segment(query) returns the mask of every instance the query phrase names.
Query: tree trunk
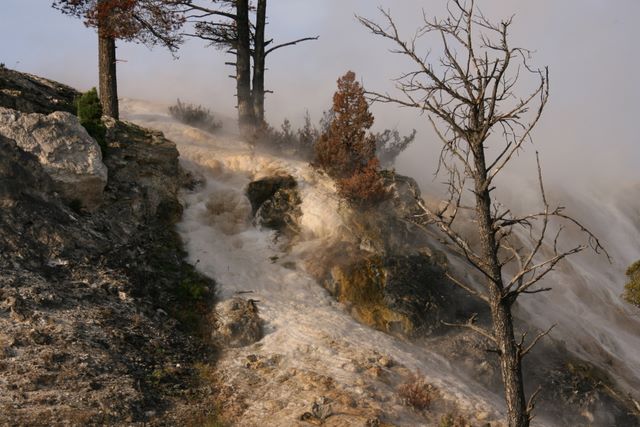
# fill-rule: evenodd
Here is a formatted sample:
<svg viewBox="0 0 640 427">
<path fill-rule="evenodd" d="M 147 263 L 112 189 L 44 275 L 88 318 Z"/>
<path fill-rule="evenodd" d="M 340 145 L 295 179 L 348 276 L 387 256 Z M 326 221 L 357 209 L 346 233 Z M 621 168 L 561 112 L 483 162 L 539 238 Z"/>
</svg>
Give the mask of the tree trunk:
<svg viewBox="0 0 640 427">
<path fill-rule="evenodd" d="M 265 58 L 265 34 L 266 18 L 267 0 L 258 0 L 257 9 L 255 35 L 254 58 L 253 83 L 253 90 L 252 94 L 253 102 L 253 106 L 256 123 L 259 127 L 264 121 L 264 99 L 265 95 L 264 86 Z"/>
<path fill-rule="evenodd" d="M 103 113 L 105 115 L 119 120 L 118 96 L 117 91 L 116 66 L 116 47 L 114 37 L 103 35 L 98 29 L 99 51 L 99 92 Z"/>
<path fill-rule="evenodd" d="M 498 346 L 502 376 L 508 413 L 508 426 L 513 427 L 529 427 L 529 420 L 524 391 L 524 384 L 522 374 L 520 350 L 515 340 L 511 310 L 512 301 L 503 298 L 503 291 L 504 287 L 493 225 L 493 220 L 491 214 L 491 196 L 487 184 L 487 175 L 484 148 L 481 144 L 472 144 L 477 176 L 475 178 L 476 216 L 480 233 L 482 256 L 491 277 L 488 281 L 488 286 L 494 336 Z"/>
<path fill-rule="evenodd" d="M 238 112 L 239 126 L 241 133 L 246 134 L 251 134 L 254 129 L 255 121 L 253 111 L 253 104 L 251 98 L 251 57 L 250 34 L 249 9 L 248 0 L 239 0 L 236 2 L 237 14 L 237 27 L 238 37 L 236 49 L 237 53 L 236 71 Z"/>
<path fill-rule="evenodd" d="M 515 340 L 513 326 L 510 303 L 503 301 L 494 304 L 494 299 L 492 295 L 492 304 L 491 308 L 493 323 L 494 335 L 498 343 L 498 348 L 500 352 L 500 362 L 506 401 L 508 412 L 508 425 L 511 427 L 529 427 L 529 418 L 527 412 L 527 405 L 524 393 L 521 363 L 521 358 L 518 347 Z"/>
</svg>

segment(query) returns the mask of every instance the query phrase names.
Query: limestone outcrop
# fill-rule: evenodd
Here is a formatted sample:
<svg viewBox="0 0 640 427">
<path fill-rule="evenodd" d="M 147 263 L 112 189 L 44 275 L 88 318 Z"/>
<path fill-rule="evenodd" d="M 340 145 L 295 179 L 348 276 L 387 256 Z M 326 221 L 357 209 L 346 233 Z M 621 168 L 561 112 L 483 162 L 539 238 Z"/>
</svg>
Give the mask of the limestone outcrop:
<svg viewBox="0 0 640 427">
<path fill-rule="evenodd" d="M 214 324 L 213 337 L 214 341 L 222 347 L 243 347 L 255 343 L 263 337 L 262 322 L 258 314 L 258 308 L 252 300 L 237 297 L 222 302 L 216 306 L 216 318 Z"/>
<path fill-rule="evenodd" d="M 263 178 L 252 182 L 248 185 L 246 192 L 248 198 L 251 204 L 253 214 L 258 225 L 278 231 L 289 235 L 294 234 L 298 229 L 298 221 L 302 214 L 300 207 L 302 201 L 298 192 L 298 187 L 297 183 L 293 177 L 289 175 L 277 175 Z"/>
<path fill-rule="evenodd" d="M 29 113 L 36 113 L 49 114 L 55 111 L 75 112 L 73 103 L 75 98 L 79 96 L 79 92 L 68 86 L 42 77 L 16 71 L 0 66 L 0 106 Z"/>
<path fill-rule="evenodd" d="M 67 112 L 58 111 L 47 115 L 36 113 L 24 113 L 16 110 L 0 107 L 0 135 L 15 141 L 19 148 L 35 156 L 52 179 L 58 192 L 68 201 L 76 200 L 86 209 L 93 210 L 101 203 L 104 188 L 107 182 L 107 169 L 102 160 L 102 153 L 98 144 L 79 123 L 77 117 Z"/>
</svg>

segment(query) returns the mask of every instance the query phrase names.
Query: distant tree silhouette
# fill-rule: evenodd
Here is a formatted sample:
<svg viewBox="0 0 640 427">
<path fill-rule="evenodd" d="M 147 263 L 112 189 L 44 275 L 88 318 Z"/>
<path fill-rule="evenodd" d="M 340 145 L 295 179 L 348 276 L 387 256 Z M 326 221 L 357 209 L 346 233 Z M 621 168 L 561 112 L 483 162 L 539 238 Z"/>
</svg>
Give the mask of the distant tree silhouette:
<svg viewBox="0 0 640 427">
<path fill-rule="evenodd" d="M 178 31 L 183 22 L 183 18 L 178 12 L 177 6 L 173 0 L 54 0 L 52 6 L 65 14 L 83 19 L 85 25 L 97 30 L 99 43 L 98 47 L 99 65 L 99 90 L 103 113 L 118 120 L 119 116 L 116 67 L 116 39 L 138 42 L 150 46 L 161 44 L 175 52 L 181 40 Z"/>
<path fill-rule="evenodd" d="M 386 129 L 382 132 L 375 134 L 376 153 L 383 168 L 388 168 L 393 166 L 397 157 L 412 143 L 414 142 L 417 132 L 414 128 L 409 135 L 401 136 L 398 130 Z"/>
</svg>

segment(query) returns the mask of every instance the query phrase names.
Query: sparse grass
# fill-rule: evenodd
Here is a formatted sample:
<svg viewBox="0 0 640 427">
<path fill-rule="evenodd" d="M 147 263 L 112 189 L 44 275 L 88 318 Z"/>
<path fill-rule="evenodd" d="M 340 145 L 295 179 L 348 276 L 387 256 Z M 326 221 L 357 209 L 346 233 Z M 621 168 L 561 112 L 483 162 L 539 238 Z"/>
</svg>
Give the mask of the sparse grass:
<svg viewBox="0 0 640 427">
<path fill-rule="evenodd" d="M 625 290 L 623 296 L 624 299 L 631 304 L 635 305 L 636 307 L 640 307 L 640 260 L 629 266 L 626 272 L 629 282 L 625 286 Z"/>
<path fill-rule="evenodd" d="M 215 411 L 215 413 L 196 415 L 198 416 L 192 416 L 185 424 L 190 427 L 227 427 L 229 426 Z"/>
<path fill-rule="evenodd" d="M 178 99 L 176 104 L 170 107 L 169 108 L 169 112 L 172 117 L 180 122 L 203 130 L 208 132 L 213 133 L 222 128 L 222 123 L 218 121 L 210 110 L 200 105 L 196 105 L 187 103 L 183 103 Z"/>
<path fill-rule="evenodd" d="M 221 404 L 215 403 L 208 407 L 202 412 L 194 413 L 185 421 L 184 425 L 191 427 L 227 427 L 231 425 L 224 420 L 221 414 Z M 193 374 L 192 379 L 194 388 L 215 383 L 215 367 L 211 360 L 206 362 L 196 362 L 193 366 Z"/>
<path fill-rule="evenodd" d="M 571 374 L 573 386 L 577 389 L 582 391 L 586 391 L 594 388 L 601 384 L 609 386 L 612 382 L 606 372 L 596 366 L 584 361 L 578 360 L 567 360 L 566 366 L 569 373 Z"/>
<path fill-rule="evenodd" d="M 149 376 L 149 381 L 156 386 L 164 382 L 170 375 L 165 369 L 154 369 Z"/>
<path fill-rule="evenodd" d="M 194 266 L 183 260 L 186 256 L 179 236 L 175 231 L 171 231 L 149 250 L 146 258 L 150 268 L 145 270 L 138 282 L 145 283 L 151 280 L 158 281 L 164 281 L 169 285 L 165 290 L 170 294 L 168 298 L 170 302 L 164 301 L 159 306 L 178 322 L 181 330 L 205 342 L 209 342 L 209 336 L 206 330 L 210 311 L 213 300 L 214 281 L 198 272 Z M 153 271 L 151 277 L 149 271 Z"/>
<path fill-rule="evenodd" d="M 205 282 L 200 275 L 190 268 L 185 268 L 186 272 L 186 275 L 180 283 L 177 291 L 178 295 L 183 301 L 188 302 L 188 301 L 199 302 L 203 300 L 204 296 L 209 292 Z"/>
<path fill-rule="evenodd" d="M 404 383 L 398 387 L 397 391 L 399 396 L 404 404 L 418 411 L 425 411 L 429 409 L 433 401 L 437 396 L 438 392 L 436 387 L 428 383 L 423 376 L 416 372 Z"/>
<path fill-rule="evenodd" d="M 174 292 L 177 298 L 176 305 L 171 308 L 171 314 L 180 322 L 182 329 L 191 334 L 205 338 L 205 327 L 206 319 L 212 299 L 210 288 L 212 281 L 202 275 L 191 265 L 183 261 L 180 273 L 181 278 Z"/>
<path fill-rule="evenodd" d="M 439 427 L 471 427 L 471 425 L 467 418 L 461 415 L 452 413 L 449 413 L 442 416 L 439 423 Z"/>
</svg>

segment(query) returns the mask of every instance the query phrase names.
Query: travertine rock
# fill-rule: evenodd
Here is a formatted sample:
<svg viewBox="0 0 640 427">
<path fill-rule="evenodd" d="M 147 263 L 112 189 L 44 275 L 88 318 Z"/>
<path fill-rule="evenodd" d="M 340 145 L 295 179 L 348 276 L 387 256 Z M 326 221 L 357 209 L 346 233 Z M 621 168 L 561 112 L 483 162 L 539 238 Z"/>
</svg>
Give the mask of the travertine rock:
<svg viewBox="0 0 640 427">
<path fill-rule="evenodd" d="M 66 112 L 59 111 L 46 115 L 35 113 L 27 113 L 0 107 L 0 134 L 15 141 L 19 148 L 36 156 L 45 171 L 49 174 L 62 196 L 70 201 L 77 199 L 86 209 L 93 210 L 100 204 L 104 188 L 107 182 L 107 169 L 102 161 L 102 154 L 98 144 L 80 124 L 76 116 Z"/>
<path fill-rule="evenodd" d="M 213 333 L 213 338 L 219 345 L 227 347 L 241 347 L 246 346 L 258 341 L 262 338 L 262 322 L 258 314 L 258 310 L 255 304 L 252 300 L 246 300 L 242 298 L 236 297 L 218 304 L 216 308 L 216 320 Z"/>
</svg>

